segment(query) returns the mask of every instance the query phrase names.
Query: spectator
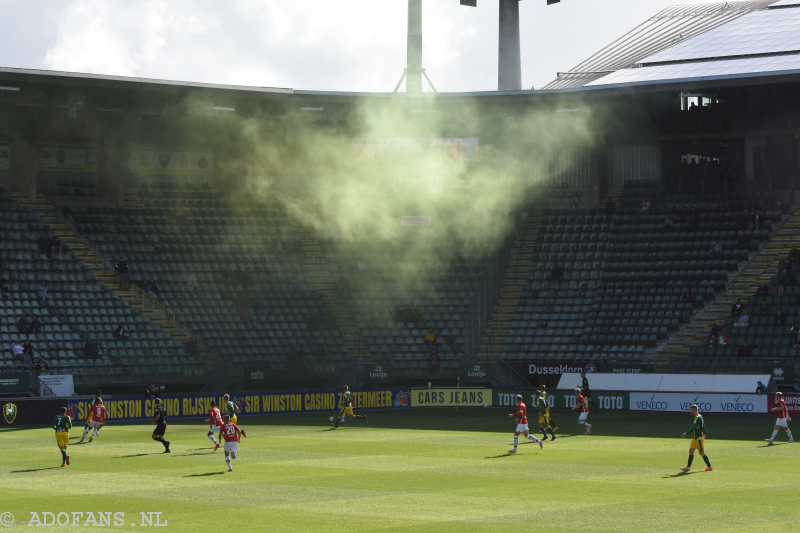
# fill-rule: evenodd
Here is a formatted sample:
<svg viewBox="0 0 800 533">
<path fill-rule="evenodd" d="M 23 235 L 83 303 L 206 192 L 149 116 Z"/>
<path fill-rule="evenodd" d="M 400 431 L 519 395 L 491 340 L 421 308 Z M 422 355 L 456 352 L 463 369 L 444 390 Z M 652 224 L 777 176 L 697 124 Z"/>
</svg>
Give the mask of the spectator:
<svg viewBox="0 0 800 533">
<path fill-rule="evenodd" d="M 682 302 L 685 304 L 689 303 L 694 305 L 695 303 L 695 299 L 690 290 L 687 286 L 683 289 L 682 296 Z"/>
<path fill-rule="evenodd" d="M 764 222 L 763 217 L 760 213 L 759 211 L 755 211 L 755 214 L 753 218 L 755 227 L 756 230 L 761 229 L 762 226 Z"/>
<path fill-rule="evenodd" d="M 119 324 L 113 333 L 113 337 L 119 339 L 125 338 L 125 325 L 123 324 Z"/>
<path fill-rule="evenodd" d="M 667 215 L 664 222 L 664 228 L 665 230 L 670 232 L 674 231 L 674 222 L 671 216 Z"/>
<path fill-rule="evenodd" d="M 646 198 L 640 203 L 640 207 L 642 212 L 646 212 L 650 209 L 651 205 L 651 204 L 650 200 Z"/>
<path fill-rule="evenodd" d="M 551 271 L 551 277 L 553 281 L 558 282 L 562 282 L 564 274 L 564 270 L 557 261 L 553 267 Z"/>
<path fill-rule="evenodd" d="M 129 266 L 127 262 L 122 255 L 117 262 L 115 266 L 115 270 L 119 276 L 121 289 L 126 289 L 128 284 L 128 278 Z"/>
<path fill-rule="evenodd" d="M 96 344 L 96 348 L 97 354 L 101 356 L 105 362 L 106 360 L 107 362 L 107 351 L 105 347 L 103 346 L 102 341 L 98 340 Z"/>
<path fill-rule="evenodd" d="M 90 337 L 86 342 L 84 346 L 84 355 L 88 358 L 94 359 L 98 356 L 97 350 L 97 346 L 93 338 Z"/>
<path fill-rule="evenodd" d="M 712 326 L 708 339 L 708 344 L 711 345 L 713 341 L 715 346 L 715 344 L 714 340 L 721 334 L 721 330 L 715 322 Z"/>
<path fill-rule="evenodd" d="M 750 323 L 750 318 L 746 309 L 747 308 L 743 308 L 741 315 L 739 317 L 738 321 L 733 324 L 734 327 L 748 327 Z"/>
<path fill-rule="evenodd" d="M 250 313 L 248 308 L 244 306 L 240 312 L 240 316 L 242 323 L 246 325 L 251 323 L 250 322 Z"/>
<path fill-rule="evenodd" d="M 15 339 L 12 344 L 12 352 L 14 357 L 25 363 L 27 363 L 25 355 L 23 346 L 18 339 Z"/>
<path fill-rule="evenodd" d="M 731 309 L 731 316 L 736 317 L 740 316 L 742 312 L 744 309 L 744 307 L 740 299 L 737 299 Z"/>
<path fill-rule="evenodd" d="M 790 331 L 797 333 L 800 333 L 800 319 L 796 319 L 791 328 L 790 327 Z"/>
<path fill-rule="evenodd" d="M 796 245 L 793 245 L 791 250 L 789 252 L 788 256 L 788 260 L 790 264 L 795 264 L 800 263 L 800 250 L 797 249 Z"/>
<path fill-rule="evenodd" d="M 140 287 L 142 287 L 149 295 L 152 291 L 152 286 L 147 279 L 146 276 L 142 275 Z"/>
<path fill-rule="evenodd" d="M 40 334 L 42 331 L 42 325 L 41 321 L 38 316 L 35 316 L 29 325 L 28 334 Z"/>
<path fill-rule="evenodd" d="M 23 334 L 27 334 L 29 330 L 29 324 L 28 319 L 26 314 L 23 314 L 18 321 L 17 326 L 19 333 Z"/>
<path fill-rule="evenodd" d="M 43 372 L 49 371 L 49 366 L 45 357 L 44 356 L 40 356 L 35 362 L 35 370 L 40 373 Z"/>
<path fill-rule="evenodd" d="M 430 350 L 435 344 L 436 340 L 436 336 L 434 332 L 433 333 L 432 328 L 429 327 L 424 337 L 424 341 L 426 345 Z"/>
<path fill-rule="evenodd" d="M 49 242 L 44 232 L 41 232 L 37 240 L 37 244 L 42 254 L 49 257 L 50 253 Z"/>
<path fill-rule="evenodd" d="M 757 382 L 757 387 L 755 391 L 758 395 L 765 394 L 768 392 L 766 386 L 760 381 Z"/>
<path fill-rule="evenodd" d="M 786 315 L 781 312 L 783 311 L 779 309 L 775 317 L 775 325 L 778 326 L 785 326 L 786 324 Z"/>
<path fill-rule="evenodd" d="M 52 300 L 52 294 L 50 293 L 46 283 L 43 279 L 37 287 L 38 295 L 44 305 L 48 305 L 48 302 Z"/>
<path fill-rule="evenodd" d="M 763 284 L 758 287 L 757 293 L 756 291 L 756 296 L 767 296 L 769 292 L 769 286 L 765 284 Z"/>
<path fill-rule="evenodd" d="M 711 249 L 710 254 L 713 257 L 720 257 L 723 251 L 723 249 L 719 241 L 715 242 L 715 246 Z"/>
<path fill-rule="evenodd" d="M 757 309 L 756 313 L 756 316 L 769 316 L 770 314 L 770 307 L 764 298 L 761 303 Z"/>
<path fill-rule="evenodd" d="M 752 347 L 750 346 L 749 345 L 747 341 L 744 341 L 742 345 L 737 352 L 737 357 L 748 357 L 746 358 L 752 357 Z"/>
<path fill-rule="evenodd" d="M 33 346 L 29 340 L 27 340 L 22 344 L 23 353 L 27 355 L 27 360 L 29 363 L 32 362 L 35 355 L 35 351 Z"/>
<path fill-rule="evenodd" d="M 222 280 L 226 282 L 226 283 L 230 283 L 233 281 L 234 277 L 234 273 L 231 269 L 231 268 L 230 264 L 227 264 L 221 276 Z"/>
<path fill-rule="evenodd" d="M 49 250 L 53 256 L 61 254 L 62 248 L 62 243 L 57 235 L 53 235 L 49 242 Z"/>
</svg>

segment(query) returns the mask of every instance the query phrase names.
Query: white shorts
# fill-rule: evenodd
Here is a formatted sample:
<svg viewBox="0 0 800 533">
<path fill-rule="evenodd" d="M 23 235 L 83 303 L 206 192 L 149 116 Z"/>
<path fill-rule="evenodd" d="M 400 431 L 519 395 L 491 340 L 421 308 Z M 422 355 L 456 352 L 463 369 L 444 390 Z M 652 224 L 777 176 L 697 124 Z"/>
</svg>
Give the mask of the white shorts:
<svg viewBox="0 0 800 533">
<path fill-rule="evenodd" d="M 579 418 L 579 422 L 582 421 L 586 421 L 588 416 L 589 412 L 581 412 Z"/>
<path fill-rule="evenodd" d="M 89 427 L 98 429 L 102 427 L 102 423 L 101 422 L 91 421 L 89 423 Z"/>
<path fill-rule="evenodd" d="M 521 433 L 529 431 L 529 429 L 528 424 L 518 424 L 515 431 Z"/>
<path fill-rule="evenodd" d="M 209 433 L 215 434 L 219 434 L 220 430 L 222 426 L 213 426 L 209 428 Z"/>
<path fill-rule="evenodd" d="M 788 428 L 787 418 L 777 418 L 776 423 L 775 425 L 778 426 L 785 427 L 783 428 Z"/>
<path fill-rule="evenodd" d="M 237 452 L 238 448 L 238 442 L 225 442 L 224 447 L 224 452 L 229 453 L 233 452 Z"/>
</svg>

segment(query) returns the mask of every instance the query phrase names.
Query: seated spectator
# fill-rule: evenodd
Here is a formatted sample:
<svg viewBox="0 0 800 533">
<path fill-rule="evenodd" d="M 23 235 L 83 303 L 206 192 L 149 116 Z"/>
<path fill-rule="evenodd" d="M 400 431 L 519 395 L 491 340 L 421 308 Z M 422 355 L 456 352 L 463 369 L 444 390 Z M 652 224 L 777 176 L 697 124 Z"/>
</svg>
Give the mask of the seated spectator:
<svg viewBox="0 0 800 533">
<path fill-rule="evenodd" d="M 713 257 L 720 257 L 723 251 L 723 249 L 719 241 L 717 241 L 712 249 L 711 248 L 710 255 Z"/>
<path fill-rule="evenodd" d="M 221 276 L 222 280 L 226 282 L 226 283 L 230 283 L 233 281 L 234 277 L 234 273 L 231 269 L 231 265 L 227 264 L 224 271 L 222 272 Z"/>
<path fill-rule="evenodd" d="M 797 249 L 796 245 L 793 245 L 788 255 L 788 260 L 790 264 L 795 264 L 800 263 L 800 250 Z"/>
<path fill-rule="evenodd" d="M 646 212 L 650 209 L 651 205 L 651 203 L 649 199 L 644 199 L 640 204 L 640 208 L 642 212 Z"/>
<path fill-rule="evenodd" d="M 737 357 L 752 357 L 752 347 L 750 346 L 749 345 L 747 341 L 744 341 L 737 352 Z"/>
<path fill-rule="evenodd" d="M 32 362 L 35 355 L 35 351 L 33 346 L 29 340 L 27 340 L 23 343 L 22 347 L 23 349 L 23 353 L 27 355 L 29 360 L 27 361 Z"/>
<path fill-rule="evenodd" d="M 688 303 L 695 304 L 695 299 L 688 287 L 683 289 L 682 298 L 682 302 L 684 303 Z"/>
<path fill-rule="evenodd" d="M 667 215 L 664 222 L 664 229 L 667 231 L 674 231 L 674 222 L 671 216 Z"/>
<path fill-rule="evenodd" d="M 717 324 L 712 324 L 712 328 L 709 335 L 708 340 L 708 346 L 716 347 L 719 341 L 721 334 L 721 328 L 718 327 Z"/>
<path fill-rule="evenodd" d="M 756 313 L 756 316 L 769 316 L 770 314 L 770 307 L 767 303 L 765 299 L 764 298 L 761 303 L 757 309 Z"/>
<path fill-rule="evenodd" d="M 781 312 L 783 311 L 779 309 L 775 317 L 775 325 L 778 326 L 785 326 L 786 324 L 786 319 L 787 319 L 786 315 Z"/>
<path fill-rule="evenodd" d="M 769 286 L 765 284 L 763 284 L 758 287 L 756 294 L 756 296 L 767 296 L 769 292 Z"/>
<path fill-rule="evenodd" d="M 156 280 L 155 279 L 153 275 L 151 274 L 147 282 L 149 285 L 151 294 L 157 292 Z"/>
<path fill-rule="evenodd" d="M 29 324 L 28 319 L 26 314 L 23 314 L 20 318 L 17 323 L 17 328 L 19 332 L 23 334 L 27 334 L 29 330 Z"/>
<path fill-rule="evenodd" d="M 49 291 L 47 284 L 43 279 L 37 287 L 38 295 L 41 300 L 43 304 L 47 305 L 52 299 L 52 295 Z"/>
<path fill-rule="evenodd" d="M 123 256 L 121 256 L 115 265 L 115 270 L 119 277 L 120 283 L 120 288 L 124 290 L 128 288 L 128 278 L 129 266 L 127 262 Z"/>
<path fill-rule="evenodd" d="M 775 296 L 779 296 L 781 297 L 785 295 L 785 291 L 786 285 L 784 284 L 784 280 L 780 280 L 777 285 L 775 290 L 774 293 Z"/>
<path fill-rule="evenodd" d="M 49 257 L 50 251 L 49 242 L 44 232 L 41 232 L 37 240 L 37 244 L 42 254 Z"/>
<path fill-rule="evenodd" d="M 97 354 L 101 356 L 105 362 L 107 359 L 107 351 L 100 340 L 98 340 L 96 344 L 96 350 Z"/>
<path fill-rule="evenodd" d="M 248 308 L 247 307 L 243 307 L 240 313 L 240 317 L 243 324 L 250 324 L 250 313 Z"/>
<path fill-rule="evenodd" d="M 42 325 L 41 321 L 38 316 L 35 316 L 29 325 L 28 334 L 40 334 L 42 331 Z"/>
<path fill-rule="evenodd" d="M 430 348 L 434 345 L 435 345 L 436 340 L 436 336 L 434 332 L 433 333 L 432 328 L 428 328 L 428 329 L 424 337 L 424 341 L 426 345 Z"/>
<path fill-rule="evenodd" d="M 745 307 L 742 312 L 737 321 L 732 325 L 735 327 L 748 327 L 750 323 L 750 317 Z"/>
<path fill-rule="evenodd" d="M 144 289 L 144 291 L 148 293 L 149 295 L 152 291 L 152 287 L 149 282 L 145 275 L 142 275 L 139 286 Z"/>
<path fill-rule="evenodd" d="M 556 282 L 560 282 L 563 280 L 564 270 L 559 263 L 555 263 L 551 272 L 551 276 L 552 280 Z"/>
<path fill-rule="evenodd" d="M 36 372 L 44 372 L 49 371 L 49 366 L 45 357 L 44 356 L 40 356 L 34 363 Z"/>
<path fill-rule="evenodd" d="M 744 307 L 740 299 L 737 299 L 731 309 L 731 316 L 735 317 L 739 317 L 742 313 L 744 309 Z"/>
<path fill-rule="evenodd" d="M 12 352 L 14 357 L 22 361 L 25 361 L 25 358 L 23 354 L 24 349 L 23 346 L 18 339 L 15 339 L 12 344 Z"/>
<path fill-rule="evenodd" d="M 52 255 L 57 255 L 61 254 L 62 248 L 62 243 L 57 235 L 54 235 L 49 242 L 49 248 Z"/>
<path fill-rule="evenodd" d="M 755 391 L 758 395 L 765 394 L 767 393 L 767 389 L 760 380 L 757 383 L 757 387 Z"/>
<path fill-rule="evenodd" d="M 120 339 L 125 338 L 125 325 L 123 324 L 119 324 L 113 333 L 114 338 L 116 338 Z"/>
</svg>

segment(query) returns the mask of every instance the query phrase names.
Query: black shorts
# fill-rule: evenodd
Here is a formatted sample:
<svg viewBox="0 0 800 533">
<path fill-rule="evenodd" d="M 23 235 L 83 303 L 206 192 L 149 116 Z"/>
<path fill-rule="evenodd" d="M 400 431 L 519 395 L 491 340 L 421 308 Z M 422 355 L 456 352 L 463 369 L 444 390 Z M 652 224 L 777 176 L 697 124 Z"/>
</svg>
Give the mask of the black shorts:
<svg viewBox="0 0 800 533">
<path fill-rule="evenodd" d="M 164 435 L 167 428 L 166 424 L 161 424 L 157 425 L 153 432 L 153 436 L 162 436 Z"/>
<path fill-rule="evenodd" d="M 591 399 L 592 393 L 591 395 L 591 391 L 587 390 L 586 390 L 584 391 L 583 392 L 583 396 L 588 399 Z"/>
</svg>

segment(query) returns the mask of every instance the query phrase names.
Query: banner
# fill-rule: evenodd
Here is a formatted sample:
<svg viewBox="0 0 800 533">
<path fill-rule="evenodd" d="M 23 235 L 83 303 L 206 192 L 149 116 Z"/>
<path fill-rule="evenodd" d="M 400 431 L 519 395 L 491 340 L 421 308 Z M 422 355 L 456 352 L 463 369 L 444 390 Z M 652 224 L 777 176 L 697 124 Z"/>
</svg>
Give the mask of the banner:
<svg viewBox="0 0 800 533">
<path fill-rule="evenodd" d="M 401 216 L 401 226 L 430 226 L 432 222 L 431 216 Z"/>
<path fill-rule="evenodd" d="M 462 382 L 488 382 L 492 380 L 494 373 L 494 365 L 485 361 L 485 360 L 481 362 L 475 361 L 465 361 L 462 368 L 461 375 Z"/>
<path fill-rule="evenodd" d="M 642 373 L 646 373 L 650 374 L 654 373 L 654 368 L 653 364 L 617 363 L 603 363 L 603 373 L 631 373 L 635 374 Z"/>
<path fill-rule="evenodd" d="M 5 144 L 0 144 L 0 169 L 10 169 L 10 146 Z"/>
<path fill-rule="evenodd" d="M 242 411 L 236 415 L 255 415 L 339 411 L 344 392 L 338 391 L 324 391 L 310 392 L 297 392 L 235 394 L 231 399 Z M 353 409 L 373 409 L 405 408 L 410 406 L 411 389 L 388 388 L 384 389 L 352 391 Z M 160 397 L 169 418 L 206 418 L 209 411 L 211 401 L 216 401 L 220 408 L 224 408 L 222 396 L 202 395 L 186 395 L 174 397 Z M 153 398 L 126 397 L 104 399 L 108 420 L 151 420 L 153 416 Z M 81 401 L 71 401 L 68 408 L 74 419 L 80 421 L 85 420 L 90 400 Z"/>
<path fill-rule="evenodd" d="M 30 372 L 4 372 L 0 374 L 0 393 L 7 392 L 28 392 L 30 388 Z"/>
<path fill-rule="evenodd" d="M 605 410 L 630 410 L 630 394 L 626 392 L 592 391 L 592 400 L 598 408 Z M 509 390 L 493 389 L 492 394 L 495 406 L 514 407 L 516 394 L 523 394 L 523 400 L 529 408 L 535 405 L 536 389 L 525 389 Z M 548 390 L 548 403 L 552 409 L 570 409 L 575 406 L 576 402 L 574 391 L 556 390 Z"/>
<path fill-rule="evenodd" d="M 97 153 L 95 148 L 91 147 L 76 147 L 46 146 L 42 148 L 39 166 L 39 170 L 49 171 L 66 170 L 86 172 L 97 172 Z"/>
<path fill-rule="evenodd" d="M 452 389 L 415 389 L 411 391 L 412 407 L 455 407 L 456 405 L 463 406 L 492 406 L 492 391 L 488 389 L 468 388 Z"/>
<path fill-rule="evenodd" d="M 784 393 L 783 398 L 790 414 L 793 413 L 800 413 L 800 394 L 796 393 Z M 768 394 L 768 407 L 769 409 L 777 407 L 776 399 L 774 394 Z"/>
<path fill-rule="evenodd" d="M 766 395 L 746 394 L 715 394 L 679 393 L 652 393 L 630 392 L 630 398 L 631 410 L 654 411 L 688 412 L 691 405 L 697 404 L 700 412 L 719 413 L 768 413 L 768 399 Z"/>
<path fill-rule="evenodd" d="M 394 139 L 352 139 L 351 148 L 352 159 L 358 161 L 401 161 L 424 160 L 450 160 L 473 161 L 479 160 L 479 138 L 396 138 Z"/>
<path fill-rule="evenodd" d="M 378 364 L 376 365 L 368 365 L 364 367 L 363 374 L 363 381 L 369 383 L 378 383 L 391 382 L 393 378 L 393 366 L 390 364 Z"/>
<path fill-rule="evenodd" d="M 589 373 L 600 372 L 601 368 L 601 363 L 591 363 L 578 361 L 560 362 L 548 361 L 544 361 L 512 362 L 508 363 L 512 368 L 528 380 L 531 385 L 539 385 L 544 384 L 551 388 L 556 388 L 563 373 L 577 373 L 584 372 Z"/>
<path fill-rule="evenodd" d="M 33 425 L 49 425 L 56 414 L 58 414 L 61 407 L 67 407 L 68 399 L 61 399 L 19 398 L 9 401 L 5 400 L 1 402 L 3 411 L 2 421 L 0 421 L 0 427 L 7 424 L 12 426 Z"/>
<path fill-rule="evenodd" d="M 40 375 L 39 378 L 40 382 L 39 386 L 40 392 L 40 396 L 45 397 L 60 396 L 58 397 L 70 396 L 74 396 L 74 390 L 73 375 Z"/>
<path fill-rule="evenodd" d="M 129 168 L 132 173 L 188 174 L 214 174 L 214 152 L 172 151 L 134 150 L 129 152 Z"/>
<path fill-rule="evenodd" d="M 793 360 L 774 360 L 776 361 L 766 362 L 763 365 L 763 374 L 771 374 L 771 375 L 776 385 L 789 385 L 794 384 L 795 380 L 794 364 Z"/>
</svg>

